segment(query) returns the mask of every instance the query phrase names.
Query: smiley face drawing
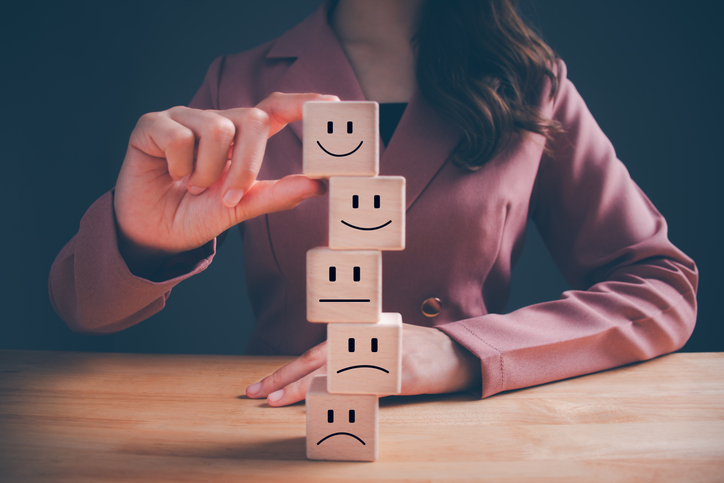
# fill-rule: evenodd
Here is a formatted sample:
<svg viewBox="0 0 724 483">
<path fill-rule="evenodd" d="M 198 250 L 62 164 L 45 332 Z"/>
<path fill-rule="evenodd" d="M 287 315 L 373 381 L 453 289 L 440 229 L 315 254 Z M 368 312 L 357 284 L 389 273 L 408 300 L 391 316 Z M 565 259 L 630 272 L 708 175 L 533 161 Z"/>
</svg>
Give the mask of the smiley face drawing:
<svg viewBox="0 0 724 483">
<path fill-rule="evenodd" d="M 366 395 L 331 394 L 327 390 L 326 376 L 316 376 L 312 381 L 306 395 L 307 439 L 307 455 L 308 459 L 347 461 L 374 461 L 377 457 L 378 400 L 376 396 Z"/>
<path fill-rule="evenodd" d="M 359 177 L 335 177 L 330 178 L 329 185 L 330 206 L 329 223 L 329 246 L 334 249 L 352 249 L 403 250 L 405 246 L 405 178 L 397 176 Z"/>
<path fill-rule="evenodd" d="M 327 358 L 328 375 L 327 379 L 328 391 L 332 393 L 389 395 L 401 393 L 402 320 L 400 313 L 383 313 L 378 323 L 340 324 L 329 324 L 327 331 L 328 359 Z"/>
<path fill-rule="evenodd" d="M 379 107 L 376 102 L 362 101 L 330 102 L 318 102 L 313 101 L 303 104 L 303 173 L 308 177 L 318 179 L 333 176 L 377 176 L 379 169 L 379 154 L 378 115 Z"/>
</svg>

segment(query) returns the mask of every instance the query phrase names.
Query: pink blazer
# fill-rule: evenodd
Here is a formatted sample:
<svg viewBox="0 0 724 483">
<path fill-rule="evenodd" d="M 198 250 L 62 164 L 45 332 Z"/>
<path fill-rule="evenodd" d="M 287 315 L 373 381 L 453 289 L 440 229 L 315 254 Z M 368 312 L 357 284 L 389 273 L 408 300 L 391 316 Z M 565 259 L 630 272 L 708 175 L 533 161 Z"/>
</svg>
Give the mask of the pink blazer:
<svg viewBox="0 0 724 483">
<path fill-rule="evenodd" d="M 565 129 L 543 152 L 544 138 L 534 135 L 516 137 L 506 150 L 475 173 L 464 172 L 446 160 L 462 134 L 439 117 L 420 94 L 414 94 L 387 148 L 381 145 L 380 175 L 404 175 L 407 181 L 407 248 L 401 252 L 383 252 L 383 311 L 401 313 L 405 323 L 438 327 L 481 359 L 483 396 L 648 359 L 680 348 L 692 332 L 696 316 L 697 269 L 695 263 L 668 241 L 665 220 L 635 184 L 567 76 L 562 62 L 560 92 L 550 101 L 548 85 L 541 86 L 540 101 L 544 114 L 558 120 Z M 81 221 L 79 232 L 58 255 L 50 274 L 50 298 L 58 314 L 76 331 L 100 333 L 119 331 L 161 310 L 174 284 L 204 269 L 213 259 L 216 242 L 172 260 L 153 282 L 131 275 L 117 250 L 111 191 L 93 204 Z M 326 225 L 328 202 L 327 196 L 305 201 L 294 210 L 262 216 L 244 222 L 243 231 L 248 284 L 258 322 L 248 348 L 252 354 L 299 354 L 325 339 L 325 325 L 308 323 L 305 316 L 305 254 L 310 248 L 327 244 Z M 344 100 L 363 100 L 363 94 L 341 47 L 328 24 L 323 6 L 300 24 L 277 39 L 249 51 L 215 60 L 191 105 L 198 108 L 224 109 L 254 105 L 274 91 L 335 94 Z M 502 314 L 509 291 L 512 266 L 521 250 L 528 218 L 535 222 L 560 269 L 573 288 L 556 300 Z M 270 138 L 260 179 L 273 179 L 302 171 L 301 123 L 295 123 Z M 420 311 L 423 300 L 437 296 L 443 304 L 439 315 L 429 319 Z"/>
</svg>

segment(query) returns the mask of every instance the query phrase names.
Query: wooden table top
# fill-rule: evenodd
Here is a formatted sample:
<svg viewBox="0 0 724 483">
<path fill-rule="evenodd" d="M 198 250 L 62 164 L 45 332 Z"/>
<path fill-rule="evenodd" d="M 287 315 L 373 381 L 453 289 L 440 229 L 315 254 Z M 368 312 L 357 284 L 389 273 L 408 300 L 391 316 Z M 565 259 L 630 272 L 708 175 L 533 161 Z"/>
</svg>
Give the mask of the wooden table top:
<svg viewBox="0 0 724 483">
<path fill-rule="evenodd" d="M 305 405 L 271 409 L 263 401 L 246 399 L 243 389 L 290 359 L 275 357 L 160 355 L 15 351 L 0 351 L 0 481 L 259 481 L 388 481 L 411 480 L 455 481 L 476 479 L 502 481 L 724 481 L 724 353 L 675 354 L 627 367 L 499 395 L 481 401 L 468 393 L 445 395 L 383 398 L 380 403 L 379 460 L 373 463 L 317 462 L 305 460 Z"/>
</svg>

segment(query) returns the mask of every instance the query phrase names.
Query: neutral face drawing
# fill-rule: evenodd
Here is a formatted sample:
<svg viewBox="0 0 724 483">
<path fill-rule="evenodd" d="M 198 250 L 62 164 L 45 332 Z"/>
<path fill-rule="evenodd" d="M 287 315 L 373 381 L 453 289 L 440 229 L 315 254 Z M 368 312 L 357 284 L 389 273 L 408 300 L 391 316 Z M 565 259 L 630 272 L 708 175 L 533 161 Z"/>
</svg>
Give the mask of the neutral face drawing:
<svg viewBox="0 0 724 483">
<path fill-rule="evenodd" d="M 357 248 L 388 250 L 404 250 L 405 240 L 405 184 L 403 177 L 335 177 L 330 178 L 330 215 L 329 219 L 330 247 L 338 249 Z"/>
<path fill-rule="evenodd" d="M 381 312 L 381 256 L 378 250 L 353 250 L 337 251 L 324 247 L 318 247 L 307 252 L 307 317 L 310 322 L 373 322 L 379 319 Z"/>
<path fill-rule="evenodd" d="M 371 394 L 395 394 L 400 392 L 401 382 L 402 320 L 399 313 L 382 313 L 379 323 L 339 324 L 329 324 L 327 331 L 328 357 L 327 363 L 328 371 L 328 388 L 329 392 Z"/>
<path fill-rule="evenodd" d="M 374 176 L 378 174 L 379 159 L 378 104 L 374 102 L 361 102 L 306 102 L 303 108 L 303 173 L 312 178 L 326 178 L 337 175 L 348 176 Z"/>
</svg>

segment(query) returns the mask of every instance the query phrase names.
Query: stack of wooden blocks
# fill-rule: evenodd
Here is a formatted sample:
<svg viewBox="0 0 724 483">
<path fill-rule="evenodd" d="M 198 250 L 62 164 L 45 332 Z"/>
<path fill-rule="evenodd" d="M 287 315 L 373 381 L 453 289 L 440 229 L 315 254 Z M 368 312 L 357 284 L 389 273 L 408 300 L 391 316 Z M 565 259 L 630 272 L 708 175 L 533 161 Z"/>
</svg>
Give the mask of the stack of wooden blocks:
<svg viewBox="0 0 724 483">
<path fill-rule="evenodd" d="M 327 323 L 327 375 L 314 377 L 306 396 L 307 432 L 307 458 L 319 460 L 375 461 L 378 451 L 378 396 L 400 393 L 401 384 L 402 320 L 399 313 L 382 313 L 382 250 L 403 250 L 405 243 L 405 181 L 403 177 L 379 176 L 379 105 L 375 102 L 307 102 L 303 109 L 303 173 L 310 178 L 329 179 L 329 246 L 314 248 L 307 252 L 307 317 L 310 322 Z"/>
</svg>

